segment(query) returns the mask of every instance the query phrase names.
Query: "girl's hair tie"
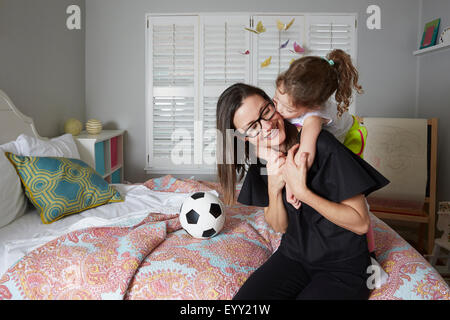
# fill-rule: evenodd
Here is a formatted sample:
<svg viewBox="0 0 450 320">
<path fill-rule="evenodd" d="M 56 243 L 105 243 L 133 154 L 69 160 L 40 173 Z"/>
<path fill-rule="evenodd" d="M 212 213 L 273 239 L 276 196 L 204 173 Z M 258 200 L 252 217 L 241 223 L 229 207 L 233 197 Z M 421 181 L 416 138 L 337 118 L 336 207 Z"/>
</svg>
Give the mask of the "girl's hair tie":
<svg viewBox="0 0 450 320">
<path fill-rule="evenodd" d="M 332 59 L 328 60 L 328 59 L 324 57 L 322 58 L 328 62 L 330 66 L 334 66 L 335 63 L 334 62 Z"/>
</svg>

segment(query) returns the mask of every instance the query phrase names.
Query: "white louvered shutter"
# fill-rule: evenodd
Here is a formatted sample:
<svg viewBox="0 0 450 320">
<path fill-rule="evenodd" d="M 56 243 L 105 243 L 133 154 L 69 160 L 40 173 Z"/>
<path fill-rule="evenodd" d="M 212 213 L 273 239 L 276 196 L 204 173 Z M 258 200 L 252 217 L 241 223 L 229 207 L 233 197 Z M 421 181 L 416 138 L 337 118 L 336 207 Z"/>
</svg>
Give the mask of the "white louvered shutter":
<svg viewBox="0 0 450 320">
<path fill-rule="evenodd" d="M 147 147 L 147 169 L 154 172 L 196 172 L 211 171 L 215 158 L 215 137 L 216 119 L 216 109 L 218 97 L 229 86 L 237 82 L 251 83 L 265 90 L 269 96 L 274 96 L 276 76 L 288 68 L 292 60 L 307 55 L 325 56 L 331 49 L 340 48 L 352 55 L 356 66 L 356 17 L 352 15 L 301 14 L 291 15 L 266 15 L 252 16 L 245 14 L 225 14 L 215 16 L 206 14 L 188 16 L 182 15 L 165 15 L 149 16 L 147 35 L 146 69 L 147 81 L 146 99 Z M 246 26 L 255 29 L 260 20 L 267 30 L 258 35 L 245 30 Z M 293 25 L 287 30 L 278 31 L 277 20 L 287 24 L 295 17 Z M 307 51 L 303 54 L 292 53 L 294 41 Z M 180 151 L 183 153 L 182 163 L 174 163 L 171 155 Z M 271 56 L 271 64 L 263 69 L 260 64 Z M 279 47 L 288 40 L 287 48 Z M 249 49 L 249 55 L 241 54 Z M 354 104 L 349 110 L 354 113 Z M 205 163 L 205 154 L 210 163 Z"/>
<path fill-rule="evenodd" d="M 257 35 L 252 33 L 251 35 L 253 43 L 254 52 L 253 61 L 253 74 L 254 84 L 267 92 L 272 98 L 275 92 L 275 82 L 278 75 L 282 72 L 288 69 L 292 60 L 302 57 L 303 54 L 292 53 L 294 41 L 304 48 L 304 16 L 299 15 L 295 16 L 284 16 L 253 16 L 253 29 L 255 29 L 260 20 L 266 29 L 266 31 Z M 277 19 L 284 24 L 288 24 L 295 17 L 295 21 L 288 30 L 283 30 L 279 31 L 277 27 Z M 261 63 L 271 56 L 271 64 L 266 67 L 261 67 Z M 286 42 L 288 39 L 289 41 L 286 48 L 280 49 L 280 46 Z"/>
<path fill-rule="evenodd" d="M 344 15 L 340 16 L 328 15 L 319 16 L 313 15 L 306 16 L 306 37 L 307 55 L 315 55 L 325 57 L 327 53 L 335 49 L 342 49 L 352 57 L 353 64 L 357 66 L 356 55 L 356 17 L 352 15 Z M 356 115 L 356 96 L 354 96 L 353 101 L 349 107 L 349 112 Z"/>
<path fill-rule="evenodd" d="M 200 118 L 202 121 L 202 135 L 198 138 L 203 141 L 198 147 L 201 153 L 208 157 L 210 166 L 215 157 L 215 146 L 216 113 L 217 101 L 222 92 L 232 84 L 240 82 L 250 83 L 250 55 L 241 54 L 250 49 L 250 37 L 244 28 L 249 26 L 249 16 L 202 16 L 200 26 L 200 48 L 202 48 L 200 55 Z"/>
<path fill-rule="evenodd" d="M 196 106 L 199 102 L 196 94 L 198 86 L 198 18 L 194 16 L 172 17 L 160 17 L 149 17 L 148 43 L 149 47 L 149 59 L 148 63 L 150 70 L 149 89 L 151 127 L 148 132 L 150 144 L 149 149 L 149 167 L 166 168 L 174 168 L 175 163 L 171 161 L 172 150 L 178 150 L 183 157 L 189 158 L 192 164 L 194 153 L 194 122 L 197 116 Z"/>
<path fill-rule="evenodd" d="M 330 51 L 334 49 L 341 49 L 345 51 L 355 59 L 356 55 L 356 41 L 355 32 L 356 26 L 355 21 L 355 16 L 319 16 L 311 15 L 306 17 L 306 45 L 308 49 L 307 55 L 315 55 L 324 57 Z"/>
</svg>

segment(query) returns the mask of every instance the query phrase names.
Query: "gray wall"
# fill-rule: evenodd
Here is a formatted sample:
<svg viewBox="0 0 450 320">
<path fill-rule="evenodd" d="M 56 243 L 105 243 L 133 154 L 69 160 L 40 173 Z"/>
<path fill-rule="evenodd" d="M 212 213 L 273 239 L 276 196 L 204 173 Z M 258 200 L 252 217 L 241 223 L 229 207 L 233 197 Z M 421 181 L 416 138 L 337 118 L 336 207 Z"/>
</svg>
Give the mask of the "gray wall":
<svg viewBox="0 0 450 320">
<path fill-rule="evenodd" d="M 448 122 L 450 121 L 450 47 L 440 51 L 428 53 L 417 57 L 418 61 L 418 117 L 423 118 L 428 118 L 435 117 L 439 118 L 438 141 L 438 163 L 437 186 L 437 198 L 442 201 L 446 200 L 450 200 L 450 127 Z M 428 22 L 436 18 L 441 18 L 441 27 L 439 33 L 445 28 L 450 26 L 450 1 L 446 0 L 427 0 L 423 2 L 420 27 L 421 32 L 417 43 L 420 42 L 424 26 Z"/>
<path fill-rule="evenodd" d="M 69 31 L 66 27 L 66 8 L 72 4 L 77 4 L 85 11 L 85 0 L 0 0 L 0 88 L 5 91 L 16 105 L 24 114 L 33 118 L 40 135 L 49 137 L 61 134 L 64 121 L 71 116 L 84 121 L 85 117 L 85 78 L 84 65 L 85 51 L 84 42 L 85 38 L 84 29 L 80 31 Z"/>
<path fill-rule="evenodd" d="M 144 171 L 145 161 L 145 72 L 144 68 L 145 54 L 145 13 L 235 12 L 239 10 L 245 12 L 357 12 L 359 17 L 358 38 L 358 63 L 365 94 L 357 99 L 357 114 L 364 116 L 439 118 L 438 199 L 449 200 L 450 190 L 450 164 L 443 159 L 450 159 L 450 128 L 446 123 L 450 118 L 450 49 L 415 57 L 411 53 L 418 48 L 424 24 L 436 17 L 441 17 L 441 29 L 450 25 L 450 2 L 446 0 L 380 0 L 376 1 L 348 0 L 331 1 L 325 0 L 290 1 L 254 0 L 247 1 L 175 0 L 157 1 L 133 0 L 0 0 L 0 86 L 12 99 L 22 112 L 33 118 L 41 135 L 54 136 L 61 134 L 64 121 L 71 116 L 83 121 L 90 117 L 97 117 L 105 123 L 107 128 L 124 128 L 129 133 L 125 142 L 126 180 L 140 182 L 148 178 Z M 77 4 L 83 9 L 83 27 L 81 31 L 70 31 L 65 28 L 66 17 L 65 10 L 69 4 Z M 382 30 L 369 30 L 365 27 L 366 9 L 369 4 L 378 4 L 381 8 Z"/>
<path fill-rule="evenodd" d="M 190 1 L 180 0 L 153 1 L 141 0 L 125 1 L 121 0 L 87 0 L 86 5 L 86 117 L 95 117 L 109 124 L 109 128 L 119 127 L 127 130 L 128 136 L 125 142 L 125 175 L 128 180 L 135 182 L 143 181 L 148 178 L 144 171 L 146 154 L 145 135 L 145 47 L 145 13 L 237 12 L 330 12 L 359 13 L 358 40 L 358 63 L 360 67 L 361 81 L 366 93 L 357 100 L 358 115 L 365 116 L 402 117 L 416 117 L 416 58 L 411 54 L 416 48 L 420 0 L 380 0 L 376 1 L 348 0 L 333 1 L 321 0 L 294 1 L 290 0 L 250 0 L 246 1 L 234 0 L 225 1 L 195 0 Z M 382 30 L 367 30 L 366 25 L 366 9 L 369 4 L 378 4 L 381 8 Z"/>
</svg>

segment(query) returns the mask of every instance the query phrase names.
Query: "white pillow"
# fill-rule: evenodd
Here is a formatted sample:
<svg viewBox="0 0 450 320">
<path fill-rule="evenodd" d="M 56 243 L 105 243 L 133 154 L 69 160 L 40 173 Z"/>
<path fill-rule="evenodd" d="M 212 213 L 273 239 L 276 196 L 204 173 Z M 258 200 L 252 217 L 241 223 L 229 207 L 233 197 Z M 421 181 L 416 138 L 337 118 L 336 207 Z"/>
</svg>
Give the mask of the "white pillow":
<svg viewBox="0 0 450 320">
<path fill-rule="evenodd" d="M 0 175 L 1 179 L 0 186 L 0 228 L 10 223 L 24 214 L 27 206 L 27 200 L 21 185 L 20 179 L 14 167 L 6 157 L 4 153 L 9 152 L 16 154 L 18 153 L 15 142 L 11 142 L 0 146 Z"/>
<path fill-rule="evenodd" d="M 61 136 L 47 140 L 43 140 L 23 134 L 17 138 L 16 143 L 15 141 L 18 151 L 18 155 L 23 156 L 52 157 L 60 157 L 76 159 L 81 159 L 75 142 L 71 134 L 65 134 Z"/>
<path fill-rule="evenodd" d="M 23 191 L 20 179 L 14 167 L 3 153 L 10 152 L 17 155 L 24 156 L 51 157 L 62 157 L 76 159 L 81 159 L 75 142 L 71 134 L 67 134 L 48 140 L 43 140 L 23 134 L 14 141 L 0 146 L 0 175 L 1 179 L 0 184 L 0 228 L 10 223 L 24 214 L 27 206 L 27 199 Z"/>
</svg>

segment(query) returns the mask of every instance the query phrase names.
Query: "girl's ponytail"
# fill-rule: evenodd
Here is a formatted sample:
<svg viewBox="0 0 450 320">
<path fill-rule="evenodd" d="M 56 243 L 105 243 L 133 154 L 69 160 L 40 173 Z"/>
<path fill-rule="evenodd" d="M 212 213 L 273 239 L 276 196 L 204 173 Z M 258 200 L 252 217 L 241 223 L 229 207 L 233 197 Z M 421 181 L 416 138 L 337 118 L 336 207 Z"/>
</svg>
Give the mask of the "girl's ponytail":
<svg viewBox="0 0 450 320">
<path fill-rule="evenodd" d="M 349 106 L 352 100 L 352 92 L 354 88 L 359 94 L 363 93 L 363 88 L 358 84 L 359 77 L 357 69 L 354 66 L 349 55 L 340 49 L 336 49 L 327 54 L 327 58 L 331 66 L 336 69 L 338 83 L 335 95 L 335 99 L 337 103 L 338 116 L 341 116 L 344 112 L 348 111 Z"/>
</svg>

